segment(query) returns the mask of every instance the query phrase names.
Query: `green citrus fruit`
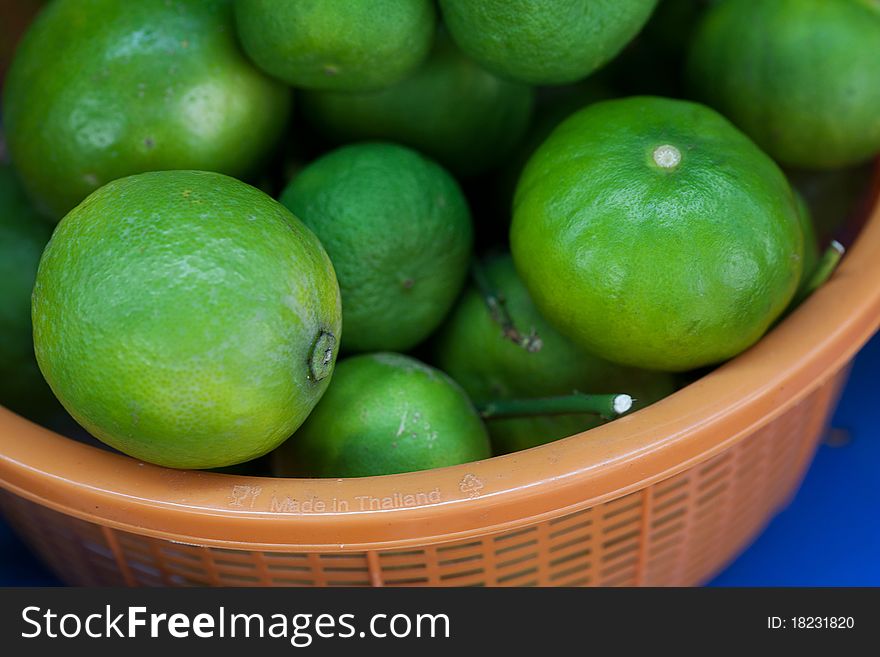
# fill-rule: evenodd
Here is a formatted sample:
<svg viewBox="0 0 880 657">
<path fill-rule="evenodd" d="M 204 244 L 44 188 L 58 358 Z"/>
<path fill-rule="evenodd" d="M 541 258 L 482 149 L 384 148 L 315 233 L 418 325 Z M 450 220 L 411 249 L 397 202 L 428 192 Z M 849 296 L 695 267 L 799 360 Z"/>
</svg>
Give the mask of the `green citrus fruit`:
<svg viewBox="0 0 880 657">
<path fill-rule="evenodd" d="M 689 79 L 698 96 L 724 113 L 774 158 L 788 165 L 817 169 L 836 168 L 864 161 L 880 151 L 880 23 L 880 1 L 861 0 L 727 0 L 710 11 L 698 29 L 688 61 Z"/>
<path fill-rule="evenodd" d="M 433 157 L 457 173 L 467 175 L 481 173 L 504 159 L 513 149 L 527 129 L 533 104 L 533 92 L 530 87 L 500 79 L 471 61 L 441 35 L 426 63 L 411 76 L 399 83 L 379 91 L 356 93 L 324 91 L 307 91 L 302 94 L 303 111 L 310 122 L 336 143 L 373 139 L 400 142 Z"/>
<path fill-rule="evenodd" d="M 802 273 L 803 237 L 793 192 L 779 168 L 746 137 L 715 111 L 694 103 L 651 97 L 637 97 L 596 103 L 565 120 L 531 158 L 517 186 L 510 242 L 516 266 L 538 308 L 551 324 L 583 348 L 614 362 L 652 370 L 680 371 L 716 363 L 733 356 L 757 341 L 792 298 Z"/>
<path fill-rule="evenodd" d="M 323 156 L 297 175 L 281 195 L 281 202 L 315 232 L 327 250 L 334 265 L 341 288 L 345 334 L 343 348 L 348 351 L 406 351 L 424 340 L 441 322 L 458 295 L 468 271 L 472 244 L 472 229 L 468 205 L 456 181 L 438 165 L 410 149 L 392 144 L 369 143 L 346 146 Z"/>
<path fill-rule="evenodd" d="M 291 85 L 304 88 L 355 91 L 377 89 L 396 83 L 414 71 L 427 56 L 434 36 L 436 20 L 434 6 L 430 0 L 235 0 L 236 19 L 239 35 L 246 52 L 261 69 Z"/>
<path fill-rule="evenodd" d="M 114 181 L 93 193 L 60 222 L 41 259 L 33 295 L 34 342 L 39 365 L 57 397 L 74 418 L 100 440 L 136 458 L 171 467 L 202 468 L 220 467 L 249 460 L 272 450 L 298 427 L 324 392 L 332 372 L 341 326 L 339 292 L 332 266 L 317 238 L 283 206 L 253 187 L 217 173 L 185 171 L 143 173 Z"/>
<path fill-rule="evenodd" d="M 145 171 L 171 169 L 205 169 L 236 175 L 248 174 L 275 143 L 284 127 L 290 102 L 289 89 L 258 71 L 238 48 L 230 0 L 142 0 L 122 3 L 116 0 L 58 0 L 48 4 L 22 40 L 4 88 L 4 115 L 9 151 L 27 191 L 41 209 L 58 219 L 95 189 L 113 179 Z"/>
<path fill-rule="evenodd" d="M 490 455 L 488 436 L 482 421 L 464 391 L 445 374 L 410 357 L 393 353 L 377 353 L 357 356 L 340 361 L 328 391 L 298 432 L 274 454 L 275 471 L 282 475 L 304 475 L 324 477 L 356 477 L 393 474 L 454 465 L 486 458 Z"/>
<path fill-rule="evenodd" d="M 532 353 L 503 337 L 500 327 L 491 314 L 481 292 L 472 287 L 465 292 L 434 341 L 435 363 L 461 385 L 476 404 L 484 404 L 503 399 L 539 398 L 580 392 L 589 394 L 625 393 L 637 398 L 637 410 L 673 392 L 675 387 L 672 375 L 632 369 L 613 364 L 588 353 L 557 332 L 539 313 L 517 273 L 510 255 L 490 257 L 485 263 L 484 271 L 494 290 L 502 296 L 506 308 L 515 326 L 522 332 L 533 331 L 541 341 L 541 350 Z M 601 424 L 602 420 L 593 414 L 547 417 L 492 419 L 487 422 L 495 452 L 506 453 L 535 446 L 577 433 Z"/>
<path fill-rule="evenodd" d="M 444 20 L 454 40 L 464 51 L 488 69 L 500 75 L 533 84 L 560 84 L 584 78 L 609 61 L 633 38 L 649 18 L 658 0 L 556 0 L 550 3 L 543 0 L 439 0 Z"/>
<path fill-rule="evenodd" d="M 18 412 L 32 416 L 50 404 L 53 397 L 37 366 L 34 354 L 31 320 L 31 295 L 41 254 L 51 235 L 51 228 L 31 206 L 9 166 L 0 166 L 0 404 Z"/>
</svg>

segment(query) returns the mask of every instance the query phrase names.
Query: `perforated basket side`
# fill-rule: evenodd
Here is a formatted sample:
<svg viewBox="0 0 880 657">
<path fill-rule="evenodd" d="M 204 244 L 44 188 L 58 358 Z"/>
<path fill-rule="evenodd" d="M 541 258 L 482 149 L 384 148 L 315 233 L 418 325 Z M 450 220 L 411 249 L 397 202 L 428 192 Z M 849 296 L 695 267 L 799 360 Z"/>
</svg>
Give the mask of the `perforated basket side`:
<svg viewBox="0 0 880 657">
<path fill-rule="evenodd" d="M 846 373 L 842 372 L 773 422 L 723 452 L 675 476 L 613 500 L 508 531 L 460 541 L 393 550 L 324 553 L 268 552 L 185 545 L 114 529 L 59 513 L 7 492 L 0 493 L 0 503 L 11 523 L 63 580 L 76 585 L 367 586 L 690 585 L 700 583 L 718 570 L 751 540 L 796 490 L 834 405 Z"/>
</svg>

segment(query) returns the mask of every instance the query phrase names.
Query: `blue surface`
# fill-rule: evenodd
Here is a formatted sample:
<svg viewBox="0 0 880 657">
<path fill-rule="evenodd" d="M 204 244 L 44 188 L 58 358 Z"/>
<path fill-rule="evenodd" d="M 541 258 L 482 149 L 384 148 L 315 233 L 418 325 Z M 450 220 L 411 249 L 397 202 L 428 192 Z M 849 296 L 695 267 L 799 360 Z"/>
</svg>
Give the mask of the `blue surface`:
<svg viewBox="0 0 880 657">
<path fill-rule="evenodd" d="M 825 444 L 821 446 L 800 490 L 791 505 L 776 518 L 750 548 L 711 583 L 716 586 L 880 586 L 880 410 L 877 375 L 880 370 L 880 333 L 860 353 L 833 420 L 832 427 L 848 431 L 849 443 L 836 447 Z"/>
<path fill-rule="evenodd" d="M 880 404 L 877 400 L 876 374 L 880 369 L 880 336 L 876 336 L 860 353 L 832 425 L 849 433 L 849 443 L 835 447 L 823 444 L 794 502 L 775 519 L 755 543 L 710 584 L 714 586 L 880 586 Z M 46 586 L 59 584 L 15 537 L 0 519 L 0 585 Z"/>
</svg>

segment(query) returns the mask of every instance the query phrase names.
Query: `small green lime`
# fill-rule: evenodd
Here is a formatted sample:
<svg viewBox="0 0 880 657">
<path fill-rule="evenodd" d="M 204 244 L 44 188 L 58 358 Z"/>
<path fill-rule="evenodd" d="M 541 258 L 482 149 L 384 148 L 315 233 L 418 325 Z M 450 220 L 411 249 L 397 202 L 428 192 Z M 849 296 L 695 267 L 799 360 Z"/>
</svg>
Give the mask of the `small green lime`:
<svg viewBox="0 0 880 657">
<path fill-rule="evenodd" d="M 817 169 L 831 169 L 859 163 L 880 152 L 880 24 L 880 2 L 869 0 L 729 0 L 716 4 L 697 30 L 688 62 L 688 77 L 699 98 L 718 108 L 772 156 L 786 165 Z"/>
<path fill-rule="evenodd" d="M 406 351 L 424 340 L 440 323 L 453 304 L 463 284 L 471 258 L 472 230 L 468 205 L 456 181 L 438 165 L 410 149 L 392 144 L 368 143 L 343 147 L 322 157 L 298 174 L 281 195 L 280 201 L 316 233 L 329 254 L 337 274 L 342 296 L 345 337 L 343 348 L 348 351 Z"/>
<path fill-rule="evenodd" d="M 533 84 L 559 84 L 582 79 L 615 57 L 643 26 L 653 10 L 658 0 L 558 0 L 550 3 L 545 0 L 439 0 L 444 20 L 454 40 L 464 51 L 491 71 L 503 76 Z"/>
<path fill-rule="evenodd" d="M 427 56 L 436 30 L 435 8 L 430 0 L 235 0 L 236 20 L 240 39 L 246 52 L 262 70 L 296 87 L 350 91 L 375 90 L 397 82 L 413 72 Z"/>
<path fill-rule="evenodd" d="M 34 354 L 31 320 L 31 295 L 41 254 L 51 235 L 51 228 L 30 205 L 11 168 L 0 165 L 0 403 L 15 411 L 32 416 L 51 404 L 53 397 L 37 366 Z"/>
<path fill-rule="evenodd" d="M 559 330 L 583 348 L 614 362 L 652 370 L 681 371 L 715 363 L 736 355 L 758 340 L 792 299 L 802 274 L 804 241 L 793 192 L 780 169 L 746 137 L 715 111 L 695 103 L 652 97 L 637 97 L 596 103 L 563 122 L 531 158 L 516 189 L 510 244 L 517 269 L 541 313 Z"/>
<path fill-rule="evenodd" d="M 396 85 L 374 92 L 350 93 L 326 91 L 307 91 L 302 94 L 303 111 L 310 122 L 336 143 L 374 139 L 395 141 L 410 146 L 438 160 L 458 174 L 471 175 L 483 172 L 503 160 L 518 143 L 528 126 L 533 104 L 533 92 L 530 87 L 500 79 L 467 58 L 441 34 L 425 64 L 412 75 Z"/>
<path fill-rule="evenodd" d="M 274 453 L 274 470 L 282 476 L 356 477 L 393 474 L 454 465 L 487 458 L 490 454 L 488 437 L 482 421 L 464 391 L 445 374 L 410 357 L 393 353 L 375 353 L 346 358 L 339 363 L 327 393 L 297 433 Z"/>
<path fill-rule="evenodd" d="M 488 259 L 484 265 L 485 276 L 500 295 L 515 326 L 522 332 L 534 332 L 541 341 L 541 350 L 532 353 L 503 337 L 498 323 L 491 315 L 482 293 L 472 286 L 465 292 L 434 341 L 434 362 L 462 386 L 476 404 L 484 404 L 503 399 L 528 399 L 570 394 L 576 391 L 589 394 L 626 393 L 637 399 L 636 409 L 646 406 L 673 392 L 676 385 L 671 375 L 632 369 L 610 363 L 579 348 L 560 334 L 541 316 L 516 272 L 511 256 L 505 254 Z M 496 452 L 504 453 L 525 449 L 584 431 L 603 422 L 592 414 L 548 417 L 493 419 L 486 422 Z"/>
<path fill-rule="evenodd" d="M 221 174 L 189 171 L 143 173 L 114 181 L 93 193 L 60 222 L 41 259 L 33 295 L 34 342 L 39 366 L 60 401 L 75 419 L 100 440 L 138 459 L 177 468 L 213 468 L 244 462 L 272 450 L 301 424 L 323 393 L 330 379 L 341 329 L 339 292 L 332 266 L 317 238 L 283 206 L 253 187 Z"/>
<path fill-rule="evenodd" d="M 41 210 L 58 220 L 92 191 L 111 180 L 139 172 L 170 169 L 206 169 L 238 176 L 250 173 L 276 143 L 286 123 L 290 101 L 290 91 L 255 68 L 239 48 L 235 36 L 231 0 L 139 0 L 133 3 L 116 0 L 57 0 L 47 5 L 21 41 L 3 92 L 5 126 L 10 154 L 28 193 Z"/>
</svg>

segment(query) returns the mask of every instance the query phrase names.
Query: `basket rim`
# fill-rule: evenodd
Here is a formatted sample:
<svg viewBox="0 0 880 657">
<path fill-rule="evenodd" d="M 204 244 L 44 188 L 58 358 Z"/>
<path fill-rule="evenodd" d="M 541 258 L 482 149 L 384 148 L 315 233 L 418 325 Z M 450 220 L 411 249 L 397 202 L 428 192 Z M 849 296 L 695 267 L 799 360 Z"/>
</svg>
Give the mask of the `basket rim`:
<svg viewBox="0 0 880 657">
<path fill-rule="evenodd" d="M 0 488 L 54 510 L 100 525 L 175 542 L 232 549 L 320 551 L 326 552 L 410 547 L 486 535 L 574 512 L 642 489 L 719 454 L 791 408 L 837 374 L 880 326 L 880 205 L 876 194 L 868 222 L 830 280 L 750 349 L 658 403 L 590 431 L 521 452 L 457 466 L 405 474 L 355 479 L 280 479 L 166 469 L 68 439 L 0 407 Z"/>
</svg>

